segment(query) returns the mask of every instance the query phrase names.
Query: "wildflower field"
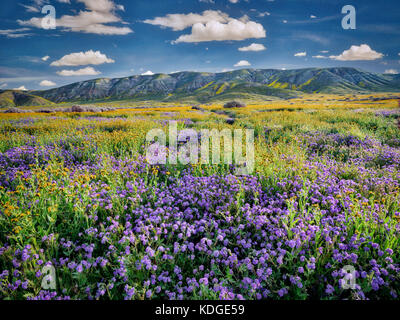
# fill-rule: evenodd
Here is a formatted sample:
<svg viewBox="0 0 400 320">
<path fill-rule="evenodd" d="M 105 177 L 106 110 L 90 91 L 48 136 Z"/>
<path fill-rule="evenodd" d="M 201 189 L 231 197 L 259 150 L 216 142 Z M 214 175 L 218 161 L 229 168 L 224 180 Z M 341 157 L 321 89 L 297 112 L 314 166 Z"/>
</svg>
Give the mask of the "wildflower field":
<svg viewBox="0 0 400 320">
<path fill-rule="evenodd" d="M 396 100 L 369 102 L 353 100 L 347 101 L 315 95 L 310 98 L 228 109 L 218 105 L 129 108 L 102 113 L 0 114 L 0 300 L 95 299 L 106 300 L 181 299 L 327 299 L 397 299 L 400 293 L 400 206 L 399 202 L 400 172 L 400 131 L 397 126 L 399 116 Z M 146 133 L 153 128 L 167 129 L 169 119 L 178 121 L 178 128 L 250 128 L 255 130 L 255 172 L 248 176 L 234 176 L 230 165 L 149 165 L 144 156 Z M 44 266 L 54 266 L 57 289 L 43 289 Z M 348 289 L 342 286 L 345 265 L 353 267 L 356 275 L 355 287 Z M 227 124 L 226 118 L 234 119 L 234 124 Z"/>
</svg>

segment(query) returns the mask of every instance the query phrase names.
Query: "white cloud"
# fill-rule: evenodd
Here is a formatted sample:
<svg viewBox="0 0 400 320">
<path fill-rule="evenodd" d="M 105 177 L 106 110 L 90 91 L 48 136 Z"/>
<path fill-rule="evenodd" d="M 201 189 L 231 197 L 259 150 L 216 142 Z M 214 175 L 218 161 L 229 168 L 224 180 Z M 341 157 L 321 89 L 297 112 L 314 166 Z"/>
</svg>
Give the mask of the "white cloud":
<svg viewBox="0 0 400 320">
<path fill-rule="evenodd" d="M 4 83 L 0 85 L 0 88 L 4 88 L 8 86 L 8 84 L 6 83 Z"/>
<path fill-rule="evenodd" d="M 229 0 L 230 3 L 234 3 L 234 4 L 239 2 L 239 0 Z"/>
<path fill-rule="evenodd" d="M 50 64 L 52 66 L 73 66 L 94 65 L 98 65 L 106 63 L 114 63 L 115 61 L 109 58 L 104 54 L 99 51 L 88 50 L 90 51 L 84 52 L 72 53 L 64 56 L 59 60 L 55 61 Z"/>
<path fill-rule="evenodd" d="M 174 43 L 187 42 L 191 43 L 194 42 L 217 41 L 233 40 L 237 41 L 252 38 L 266 38 L 266 32 L 264 28 L 261 24 L 249 20 L 248 16 L 245 16 L 240 19 L 235 19 L 220 11 L 208 10 L 200 14 L 188 13 L 190 14 L 169 14 L 164 17 L 157 17 L 152 20 L 148 19 L 144 21 L 146 23 L 172 29 L 175 31 L 181 31 L 192 26 L 191 34 L 181 35 Z"/>
<path fill-rule="evenodd" d="M 166 27 L 171 28 L 175 31 L 181 31 L 198 23 L 206 24 L 211 21 L 217 21 L 223 23 L 227 23 L 230 19 L 228 15 L 220 11 L 207 10 L 200 14 L 196 14 L 192 13 L 186 14 L 169 14 L 164 17 L 157 17 L 153 19 L 148 19 L 144 21 L 144 23 Z"/>
<path fill-rule="evenodd" d="M 320 52 L 325 54 L 330 52 L 327 50 L 324 50 L 320 51 Z"/>
<path fill-rule="evenodd" d="M 307 52 L 300 52 L 293 55 L 296 57 L 302 57 L 307 56 Z"/>
<path fill-rule="evenodd" d="M 41 60 L 46 62 L 46 61 L 51 57 L 47 55 L 47 56 L 42 57 Z"/>
<path fill-rule="evenodd" d="M 338 56 L 330 56 L 331 59 L 342 61 L 355 61 L 364 60 L 368 61 L 380 59 L 383 57 L 383 54 L 375 51 L 371 49 L 369 45 L 365 44 L 363 44 L 360 46 L 353 45 L 349 50 L 345 50 L 343 53 Z"/>
<path fill-rule="evenodd" d="M 56 86 L 56 83 L 53 82 L 48 80 L 44 80 L 40 82 L 40 86 L 48 87 L 55 86 Z"/>
<path fill-rule="evenodd" d="M 31 30 L 28 28 L 21 28 L 17 29 L 10 29 L 0 30 L 0 36 L 3 35 L 7 37 L 8 38 L 19 38 L 24 37 L 30 35 L 30 34 L 25 31 L 27 31 Z"/>
<path fill-rule="evenodd" d="M 20 4 L 18 4 L 22 6 L 27 10 L 25 11 L 29 12 L 33 13 L 31 12 L 37 13 L 41 11 L 37 8 L 37 7 L 29 5 Z"/>
<path fill-rule="evenodd" d="M 257 15 L 260 17 L 270 16 L 271 15 L 270 12 L 264 11 L 266 12 L 261 12 Z"/>
<path fill-rule="evenodd" d="M 238 67 L 251 66 L 251 65 L 248 61 L 244 60 L 242 60 L 240 61 L 234 65 L 234 67 Z"/>
<path fill-rule="evenodd" d="M 61 76 L 75 76 L 92 75 L 97 75 L 102 73 L 96 70 L 92 67 L 87 67 L 77 70 L 66 70 L 58 71 L 57 74 L 59 74 Z"/>
<path fill-rule="evenodd" d="M 321 59 L 327 59 L 328 57 L 321 55 L 315 55 L 317 56 L 312 56 L 312 58 Z"/>
<path fill-rule="evenodd" d="M 113 1 L 109 0 L 76 0 L 85 4 L 87 11 L 81 11 L 76 15 L 65 15 L 56 20 L 57 27 L 60 27 L 67 31 L 99 34 L 108 35 L 124 35 L 134 32 L 128 27 L 119 27 L 106 25 L 112 23 L 124 23 L 120 17 L 116 15 L 116 11 L 120 10 L 120 11 L 124 10 L 124 7 L 120 5 L 116 5 Z M 18 20 L 17 21 L 20 25 L 31 26 L 41 28 L 42 17 L 36 19 L 36 17 L 26 21 Z"/>
<path fill-rule="evenodd" d="M 108 13 L 109 12 L 116 9 L 116 7 L 112 0 L 78 0 L 77 1 L 85 4 L 86 8 L 93 11 L 104 12 Z"/>
<path fill-rule="evenodd" d="M 187 42 L 223 41 L 230 40 L 238 41 L 253 38 L 266 38 L 266 33 L 262 25 L 251 21 L 247 22 L 243 22 L 235 19 L 225 24 L 215 21 L 211 21 L 204 25 L 200 23 L 196 24 L 192 27 L 192 33 L 187 35 L 181 35 L 174 43 Z"/>
<path fill-rule="evenodd" d="M 289 22 L 286 20 L 281 21 L 285 24 L 287 24 Z"/>
<path fill-rule="evenodd" d="M 252 44 L 246 47 L 242 47 L 237 50 L 245 52 L 248 51 L 261 51 L 266 50 L 266 47 L 262 44 L 252 43 Z"/>
<path fill-rule="evenodd" d="M 147 71 L 141 74 L 143 76 L 151 76 L 155 74 L 153 72 L 149 70 L 150 71 Z"/>
<path fill-rule="evenodd" d="M 312 19 L 316 19 L 317 17 L 315 15 L 311 15 L 310 18 Z"/>
<path fill-rule="evenodd" d="M 50 4 L 50 0 L 31 0 L 32 4 L 30 5 L 20 4 L 22 3 L 18 4 L 22 6 L 26 9 L 27 12 L 33 13 L 37 13 L 41 12 L 42 7 L 47 4 Z M 70 0 L 57 0 L 57 2 L 62 3 L 66 3 L 70 4 Z"/>
<path fill-rule="evenodd" d="M 23 91 L 29 91 L 24 87 L 26 86 L 21 86 L 17 88 L 12 89 L 14 90 Z"/>
<path fill-rule="evenodd" d="M 399 71 L 394 69 L 388 69 L 387 71 L 386 69 L 384 73 L 387 74 L 395 74 L 393 75 L 398 74 L 399 74 Z"/>
</svg>

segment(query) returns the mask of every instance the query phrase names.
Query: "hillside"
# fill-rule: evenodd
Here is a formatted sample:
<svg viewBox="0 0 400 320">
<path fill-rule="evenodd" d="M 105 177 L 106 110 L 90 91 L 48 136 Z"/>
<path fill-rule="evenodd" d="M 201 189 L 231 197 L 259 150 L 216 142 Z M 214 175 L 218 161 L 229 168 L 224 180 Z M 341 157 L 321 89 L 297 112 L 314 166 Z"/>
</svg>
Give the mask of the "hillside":
<svg viewBox="0 0 400 320">
<path fill-rule="evenodd" d="M 287 99 L 295 97 L 302 93 L 331 93 L 335 94 L 381 92 L 395 92 L 400 91 L 400 79 L 398 75 L 377 74 L 352 68 L 307 68 L 309 69 L 286 70 L 265 69 L 263 70 L 245 69 L 221 73 L 180 72 L 171 74 L 157 74 L 149 76 L 135 76 L 113 79 L 103 78 L 75 83 L 51 90 L 30 92 L 35 96 L 39 96 L 51 101 L 56 102 L 118 100 L 124 99 L 143 100 L 176 101 L 197 101 L 202 103 L 215 100 L 230 99 L 236 97 L 260 97 L 264 99 L 273 98 Z"/>
<path fill-rule="evenodd" d="M 6 90 L 4 91 L 0 91 L 0 107 L 8 107 L 31 106 L 35 106 L 50 105 L 54 103 L 44 98 L 27 93 L 23 91 L 11 90 Z"/>
</svg>

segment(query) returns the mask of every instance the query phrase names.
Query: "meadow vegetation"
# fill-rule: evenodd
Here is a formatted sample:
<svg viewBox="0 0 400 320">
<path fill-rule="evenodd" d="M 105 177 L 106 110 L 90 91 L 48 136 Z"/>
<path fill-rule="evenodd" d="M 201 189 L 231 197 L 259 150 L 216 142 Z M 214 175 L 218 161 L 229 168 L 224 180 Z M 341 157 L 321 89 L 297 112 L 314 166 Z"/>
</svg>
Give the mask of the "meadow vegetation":
<svg viewBox="0 0 400 320">
<path fill-rule="evenodd" d="M 195 108 L 191 105 L 132 106 L 125 102 L 113 105 L 122 109 L 102 113 L 0 114 L 0 299 L 396 299 L 400 293 L 400 131 L 396 125 L 400 115 L 396 100 L 364 101 L 358 95 L 350 98 L 317 94 L 290 100 L 250 103 L 244 108 L 223 109 L 223 103 Z M 250 176 L 234 176 L 232 166 L 180 165 L 151 166 L 144 159 L 146 133 L 153 128 L 168 130 L 168 120 L 177 120 L 180 128 L 227 128 L 231 129 L 250 128 L 255 130 L 255 173 Z M 43 269 L 45 265 L 55 266 L 57 289 L 53 291 L 42 289 Z M 356 270 L 356 286 L 352 289 L 342 288 L 343 267 L 351 265 Z M 227 118 L 236 120 L 231 126 L 225 122 Z"/>
</svg>

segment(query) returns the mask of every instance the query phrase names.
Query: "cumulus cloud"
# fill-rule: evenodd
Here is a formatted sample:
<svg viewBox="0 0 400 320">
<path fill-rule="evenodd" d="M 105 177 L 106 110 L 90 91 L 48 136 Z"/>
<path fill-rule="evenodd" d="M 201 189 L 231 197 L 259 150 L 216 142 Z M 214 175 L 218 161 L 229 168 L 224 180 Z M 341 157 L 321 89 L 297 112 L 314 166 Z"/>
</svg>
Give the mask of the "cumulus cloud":
<svg viewBox="0 0 400 320">
<path fill-rule="evenodd" d="M 338 56 L 330 56 L 330 58 L 334 60 L 345 61 L 356 61 L 363 60 L 368 61 L 380 59 L 383 57 L 383 54 L 372 50 L 370 46 L 366 44 L 363 44 L 359 46 L 354 45 L 348 50 L 346 50 L 341 54 Z"/>
<path fill-rule="evenodd" d="M 141 74 L 143 76 L 151 76 L 155 74 L 151 71 L 149 70 Z"/>
<path fill-rule="evenodd" d="M 399 71 L 395 69 L 388 69 L 387 71 L 386 69 L 384 73 L 387 74 L 395 74 L 393 75 L 399 74 Z"/>
<path fill-rule="evenodd" d="M 187 28 L 192 26 L 197 23 L 205 24 L 211 21 L 217 21 L 222 23 L 226 23 L 230 19 L 228 15 L 220 11 L 211 10 L 207 10 L 200 14 L 191 13 L 187 14 L 169 14 L 164 17 L 157 17 L 153 19 L 144 20 L 144 23 L 166 27 L 173 29 L 175 31 L 181 31 Z"/>
<path fill-rule="evenodd" d="M 231 40 L 238 41 L 253 38 L 266 38 L 266 33 L 262 25 L 251 21 L 247 22 L 243 22 L 238 20 L 232 20 L 226 24 L 215 21 L 211 21 L 204 25 L 200 23 L 196 24 L 192 27 L 192 33 L 187 35 L 182 35 L 175 41 L 176 43 L 185 42 L 195 42 L 218 41 L 222 41 Z"/>
<path fill-rule="evenodd" d="M 234 65 L 234 67 L 238 67 L 251 66 L 251 65 L 248 61 L 244 60 L 242 60 L 240 61 Z"/>
<path fill-rule="evenodd" d="M 23 91 L 27 91 L 29 90 L 24 87 L 26 86 L 21 86 L 17 88 L 12 89 L 14 90 Z"/>
<path fill-rule="evenodd" d="M 116 9 L 116 5 L 110 0 L 77 0 L 77 1 L 85 4 L 86 8 L 93 11 L 102 12 L 108 13 L 109 12 Z"/>
<path fill-rule="evenodd" d="M 46 62 L 46 61 L 51 57 L 47 55 L 43 57 L 42 56 L 41 60 Z"/>
<path fill-rule="evenodd" d="M 77 70 L 66 70 L 58 71 L 57 74 L 59 74 L 61 76 L 75 76 L 92 75 L 98 75 L 102 73 L 96 70 L 92 67 L 87 67 Z"/>
<path fill-rule="evenodd" d="M 300 52 L 293 55 L 296 57 L 302 57 L 307 56 L 307 52 Z"/>
<path fill-rule="evenodd" d="M 262 44 L 252 43 L 252 44 L 246 47 L 242 47 L 237 50 L 244 52 L 251 51 L 261 51 L 266 50 L 266 47 Z"/>
<path fill-rule="evenodd" d="M 144 21 L 146 23 L 160 26 L 164 28 L 170 28 L 176 31 L 181 31 L 190 27 L 192 28 L 191 33 L 180 36 L 174 43 L 187 42 L 223 41 L 228 40 L 235 40 L 237 41 L 252 38 L 266 38 L 266 32 L 264 28 L 261 24 L 249 20 L 248 16 L 245 16 L 240 19 L 235 19 L 220 11 L 208 10 L 200 14 L 188 13 L 190 14 L 169 14 L 164 17 L 157 17 L 153 20 L 148 19 Z"/>
<path fill-rule="evenodd" d="M 133 32 L 129 27 L 111 26 L 106 24 L 115 23 L 124 23 L 121 18 L 117 16 L 116 11 L 123 11 L 124 7 L 120 5 L 116 5 L 112 0 L 76 0 L 85 4 L 87 11 L 79 11 L 79 13 L 75 15 L 65 15 L 55 21 L 58 28 L 60 27 L 67 31 L 89 33 L 108 35 L 125 35 Z M 36 17 L 26 21 L 18 20 L 17 21 L 20 25 L 37 27 L 38 28 L 42 28 L 41 22 L 43 17 L 37 18 Z"/>
<path fill-rule="evenodd" d="M 94 65 L 100 65 L 106 63 L 114 63 L 115 61 L 109 58 L 104 54 L 99 51 L 90 50 L 85 52 L 72 53 L 64 56 L 59 60 L 55 61 L 50 64 L 52 66 L 73 66 Z"/>
<path fill-rule="evenodd" d="M 53 82 L 48 80 L 44 80 L 40 82 L 40 86 L 48 87 L 55 86 L 56 86 L 56 83 Z"/>
</svg>

